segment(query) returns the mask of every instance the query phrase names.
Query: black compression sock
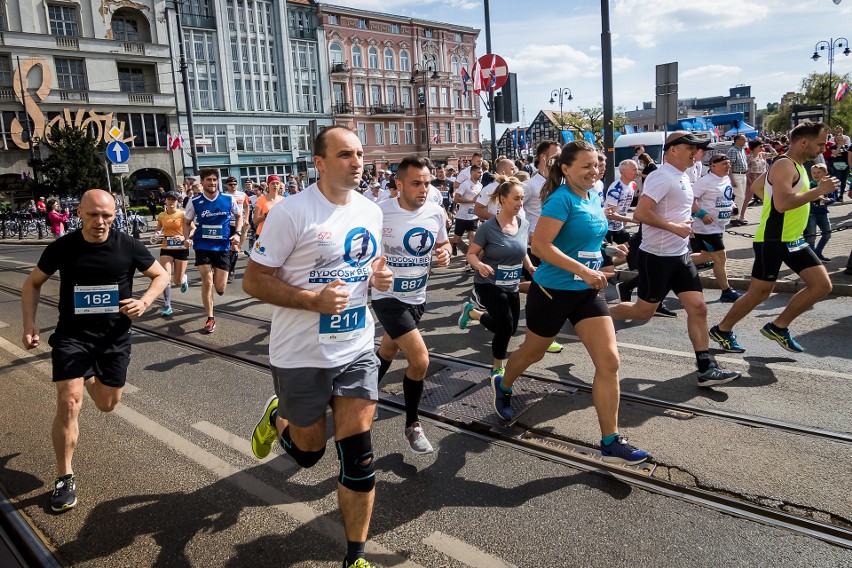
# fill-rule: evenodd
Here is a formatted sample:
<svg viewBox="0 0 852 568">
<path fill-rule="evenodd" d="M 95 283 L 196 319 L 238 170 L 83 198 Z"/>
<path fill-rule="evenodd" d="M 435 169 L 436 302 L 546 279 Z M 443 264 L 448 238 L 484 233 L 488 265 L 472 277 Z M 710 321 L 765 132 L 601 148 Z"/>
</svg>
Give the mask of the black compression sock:
<svg viewBox="0 0 852 568">
<path fill-rule="evenodd" d="M 379 354 L 377 350 L 376 355 L 379 361 L 378 381 L 381 382 L 381 381 L 389 369 L 393 361 L 383 359 Z"/>
<path fill-rule="evenodd" d="M 423 381 L 415 381 L 405 376 L 403 382 L 404 397 L 406 412 L 406 428 L 411 427 L 412 424 L 419 421 L 418 411 L 419 403 L 421 399 L 424 386 Z"/>
<path fill-rule="evenodd" d="M 348 566 L 355 563 L 358 558 L 365 558 L 365 542 L 359 542 L 347 541 L 347 554 L 345 560 L 345 565 Z"/>
<path fill-rule="evenodd" d="M 696 351 L 695 353 L 697 362 L 698 372 L 704 372 L 708 370 L 710 366 L 712 361 L 710 357 L 709 351 Z"/>
</svg>

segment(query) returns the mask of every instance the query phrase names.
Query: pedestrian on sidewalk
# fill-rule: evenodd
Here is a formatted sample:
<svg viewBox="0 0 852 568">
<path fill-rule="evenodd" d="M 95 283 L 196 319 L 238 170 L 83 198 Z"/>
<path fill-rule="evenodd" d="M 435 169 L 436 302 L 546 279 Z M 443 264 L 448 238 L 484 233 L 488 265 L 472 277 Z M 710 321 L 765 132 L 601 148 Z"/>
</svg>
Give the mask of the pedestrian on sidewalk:
<svg viewBox="0 0 852 568">
<path fill-rule="evenodd" d="M 810 203 L 810 213 L 804 235 L 806 241 L 823 263 L 830 262 L 830 258 L 824 256 L 823 251 L 831 236 L 831 226 L 828 207 L 836 201 L 831 196 L 823 196 Z M 811 176 L 810 189 L 818 186 L 822 179 L 828 176 L 828 167 L 824 164 L 815 164 L 811 169 Z M 820 231 L 821 237 L 818 244 L 816 244 L 816 232 L 818 227 Z"/>
</svg>

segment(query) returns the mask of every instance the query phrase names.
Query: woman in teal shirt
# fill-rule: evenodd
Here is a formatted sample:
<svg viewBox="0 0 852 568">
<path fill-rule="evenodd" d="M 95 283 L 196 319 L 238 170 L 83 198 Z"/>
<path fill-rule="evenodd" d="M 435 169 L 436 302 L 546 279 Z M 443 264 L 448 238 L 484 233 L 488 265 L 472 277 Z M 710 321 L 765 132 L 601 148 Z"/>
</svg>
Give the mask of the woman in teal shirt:
<svg viewBox="0 0 852 568">
<path fill-rule="evenodd" d="M 602 434 L 601 447 L 602 460 L 610 463 L 637 464 L 647 459 L 648 453 L 631 446 L 617 431 L 619 396 L 619 361 L 614 326 L 601 291 L 607 286 L 607 276 L 601 271 L 602 263 L 601 246 L 609 226 L 596 191 L 592 189 L 596 180 L 598 160 L 595 147 L 583 140 L 565 144 L 560 155 L 554 162 L 541 192 L 542 212 L 531 245 L 532 252 L 542 260 L 529 291 L 526 306 L 526 335 L 523 345 L 509 357 L 504 376 L 497 375 L 491 378 L 495 409 L 502 418 L 510 421 L 514 416 L 510 403 L 513 382 L 532 364 L 542 359 L 547 349 L 566 322 L 570 320 L 576 332 L 593 361 L 595 372 L 592 394 Z"/>
</svg>

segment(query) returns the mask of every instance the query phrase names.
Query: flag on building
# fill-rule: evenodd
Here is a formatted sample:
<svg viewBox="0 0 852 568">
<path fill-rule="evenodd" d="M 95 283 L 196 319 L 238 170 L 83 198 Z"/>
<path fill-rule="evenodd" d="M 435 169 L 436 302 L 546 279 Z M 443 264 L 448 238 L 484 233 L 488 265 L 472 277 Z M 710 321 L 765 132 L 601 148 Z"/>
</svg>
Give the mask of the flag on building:
<svg viewBox="0 0 852 568">
<path fill-rule="evenodd" d="M 478 95 L 482 89 L 482 71 L 477 60 L 474 67 L 473 72 L 473 90 L 476 95 Z"/>
<path fill-rule="evenodd" d="M 496 55 L 493 55 L 491 64 L 489 72 L 490 74 L 490 79 L 487 90 L 492 92 L 496 86 Z"/>
<path fill-rule="evenodd" d="M 513 150 L 517 148 L 518 144 L 518 130 L 513 128 L 512 133 L 512 146 Z"/>
<path fill-rule="evenodd" d="M 835 97 L 836 101 L 840 102 L 843 97 L 850 91 L 850 86 L 846 83 L 840 83 L 838 87 Z"/>
<path fill-rule="evenodd" d="M 439 143 L 439 134 L 435 133 L 437 134 L 434 134 L 431 140 L 431 142 L 435 144 Z"/>
<path fill-rule="evenodd" d="M 525 129 L 521 129 L 519 132 L 519 147 L 521 150 L 525 150 L 527 148 L 526 131 Z"/>
<path fill-rule="evenodd" d="M 468 87 L 467 84 L 470 80 L 470 76 L 467 71 L 463 66 L 461 69 L 461 77 L 462 83 L 463 95 L 466 95 L 468 91 Z"/>
<path fill-rule="evenodd" d="M 167 137 L 167 147 L 169 151 L 173 151 L 183 146 L 184 142 L 183 136 L 179 133 L 174 135 L 169 134 Z"/>
</svg>

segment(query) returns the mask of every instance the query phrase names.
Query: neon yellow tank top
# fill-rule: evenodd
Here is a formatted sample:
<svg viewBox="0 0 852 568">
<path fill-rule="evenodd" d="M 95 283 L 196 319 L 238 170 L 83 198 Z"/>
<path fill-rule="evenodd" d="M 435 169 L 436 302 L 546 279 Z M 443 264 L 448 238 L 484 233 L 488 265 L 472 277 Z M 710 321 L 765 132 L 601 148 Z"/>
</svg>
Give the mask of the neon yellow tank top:
<svg viewBox="0 0 852 568">
<path fill-rule="evenodd" d="M 810 203 L 782 213 L 778 211 L 774 206 L 773 192 L 772 187 L 768 180 L 769 174 L 768 169 L 765 184 L 765 192 L 760 223 L 754 238 L 754 242 L 795 242 L 802 238 L 803 232 L 806 227 L 810 211 Z M 803 166 L 784 154 L 777 159 L 789 159 L 794 163 L 799 174 L 799 179 L 794 186 L 795 193 L 810 190 L 810 180 Z"/>
</svg>

